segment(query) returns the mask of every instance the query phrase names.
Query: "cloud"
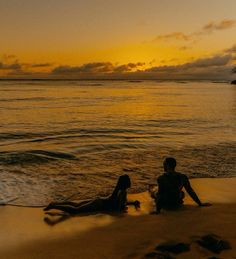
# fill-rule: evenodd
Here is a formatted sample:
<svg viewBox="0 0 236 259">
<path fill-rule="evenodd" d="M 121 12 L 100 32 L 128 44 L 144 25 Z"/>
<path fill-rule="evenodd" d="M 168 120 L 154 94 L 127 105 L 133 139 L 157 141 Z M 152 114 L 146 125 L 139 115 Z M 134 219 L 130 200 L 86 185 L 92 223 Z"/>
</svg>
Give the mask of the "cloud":
<svg viewBox="0 0 236 259">
<path fill-rule="evenodd" d="M 143 66 L 146 64 L 142 62 L 137 62 L 139 63 L 129 63 L 127 64 L 114 67 L 113 73 L 114 72 L 130 72 L 134 70 L 134 69 L 138 69 L 138 68 Z"/>
<path fill-rule="evenodd" d="M 52 64 L 50 63 L 30 63 L 32 64 L 18 62 L 18 61 L 14 55 L 5 55 L 2 57 L 2 61 L 0 61 L 0 77 L 3 78 L 37 78 L 48 77 L 51 70 Z M 10 62 L 14 57 L 15 61 L 14 62 Z"/>
<path fill-rule="evenodd" d="M 232 28 L 236 25 L 236 20 L 230 19 L 223 19 L 225 20 L 217 21 L 212 21 L 203 26 L 199 31 L 197 31 L 187 34 L 183 32 L 177 31 L 179 32 L 174 32 L 166 34 L 161 34 L 156 37 L 153 41 L 167 41 L 171 40 L 182 41 L 193 41 L 198 39 L 205 35 L 205 36 L 209 34 L 219 30 L 224 30 Z"/>
<path fill-rule="evenodd" d="M 17 63 L 13 63 L 9 64 L 1 62 L 0 63 L 0 70 L 20 70 L 22 66 L 20 65 L 22 64 Z"/>
<path fill-rule="evenodd" d="M 35 64 L 30 64 L 29 66 L 33 68 L 38 68 L 49 67 L 53 65 L 50 63 L 37 63 Z"/>
<path fill-rule="evenodd" d="M 151 67 L 156 61 L 156 59 L 153 59 L 148 63 Z"/>
<path fill-rule="evenodd" d="M 50 75 L 55 77 L 59 77 L 89 79 L 225 79 L 231 75 L 232 65 L 232 60 L 233 56 L 228 53 L 221 53 L 213 56 L 202 58 L 178 65 L 171 65 L 153 66 L 147 69 L 144 69 L 145 63 L 141 62 L 135 63 L 130 63 L 119 65 L 115 65 L 109 62 L 98 62 L 85 64 L 81 66 L 61 66 L 57 67 L 52 70 Z"/>
<path fill-rule="evenodd" d="M 88 63 L 81 66 L 59 66 L 53 69 L 52 72 L 52 73 L 57 74 L 64 74 L 87 73 L 108 73 L 113 71 L 114 67 L 112 63 L 110 62 L 95 62 L 93 63 Z"/>
<path fill-rule="evenodd" d="M 145 78 L 150 77 L 148 78 L 171 79 L 213 79 L 218 80 L 216 79 L 221 79 L 226 80 L 224 79 L 230 78 L 232 67 L 233 67 L 232 63 L 233 57 L 229 54 L 221 54 L 213 56 L 199 59 L 193 61 L 178 65 L 168 65 L 152 67 L 147 69 L 141 74 Z"/>
<path fill-rule="evenodd" d="M 236 24 L 236 20 L 225 19 L 221 21 L 216 22 L 218 21 L 212 21 L 205 25 L 202 30 L 206 32 L 212 32 L 218 30 L 222 30 L 229 29 L 235 26 Z"/>
<path fill-rule="evenodd" d="M 14 55 L 10 54 L 3 54 L 2 57 L 3 60 L 6 61 L 13 60 L 11 59 L 15 59 L 18 58 Z"/>
<path fill-rule="evenodd" d="M 235 44 L 230 48 L 226 49 L 225 52 L 228 53 L 236 54 L 236 44 Z"/>
<path fill-rule="evenodd" d="M 120 72 L 120 73 L 133 71 L 139 67 L 143 66 L 145 63 L 140 62 L 136 63 L 130 63 L 122 65 L 115 66 L 110 62 L 96 62 L 92 63 L 88 63 L 81 66 L 59 66 L 53 69 L 52 72 L 54 74 L 83 74 L 87 73 L 92 74 L 105 73 L 103 74 L 110 73 Z"/>
<path fill-rule="evenodd" d="M 217 55 L 212 57 L 199 59 L 190 63 L 186 63 L 184 66 L 189 68 L 196 67 L 204 67 L 220 66 L 224 66 L 228 64 L 232 59 L 232 56 L 230 55 Z"/>
<path fill-rule="evenodd" d="M 225 53 L 227 53 L 231 55 L 232 55 L 232 59 L 235 63 L 236 59 L 236 45 L 235 43 L 232 47 L 225 50 Z"/>
<path fill-rule="evenodd" d="M 191 49 L 191 47 L 189 46 L 182 46 L 178 48 L 180 49 L 178 50 L 185 51 Z"/>
<path fill-rule="evenodd" d="M 148 72 L 174 72 L 182 70 L 186 70 L 190 69 L 201 68 L 218 67 L 227 65 L 228 64 L 229 64 L 232 59 L 232 56 L 230 55 L 216 55 L 216 56 L 205 58 L 198 59 L 194 61 L 182 64 L 180 64 L 182 65 L 162 66 L 153 67 L 145 70 Z"/>
<path fill-rule="evenodd" d="M 188 41 L 192 39 L 192 35 L 189 35 L 182 32 L 172 32 L 174 33 L 164 34 L 158 35 L 154 40 L 154 41 L 165 40 L 163 41 L 170 40 L 179 40 Z"/>
<path fill-rule="evenodd" d="M 88 63 L 78 66 L 62 65 L 54 67 L 49 63 L 44 63 L 26 64 L 18 62 L 7 63 L 5 62 L 0 62 L 0 70 L 3 76 L 11 78 L 29 78 L 74 79 L 135 79 L 182 79 L 180 80 L 189 79 L 211 79 L 215 80 L 220 79 L 224 80 L 227 79 L 231 79 L 232 75 L 232 70 L 235 66 L 234 62 L 235 58 L 236 45 L 233 46 L 220 52 L 215 55 L 197 59 L 192 59 L 184 64 L 174 65 L 168 65 L 168 64 L 181 62 L 175 59 L 164 60 L 160 66 L 155 65 L 156 61 L 154 60 L 146 64 L 142 62 L 122 64 L 116 64 L 109 62 L 96 62 Z M 44 67 L 49 69 L 40 69 Z"/>
</svg>

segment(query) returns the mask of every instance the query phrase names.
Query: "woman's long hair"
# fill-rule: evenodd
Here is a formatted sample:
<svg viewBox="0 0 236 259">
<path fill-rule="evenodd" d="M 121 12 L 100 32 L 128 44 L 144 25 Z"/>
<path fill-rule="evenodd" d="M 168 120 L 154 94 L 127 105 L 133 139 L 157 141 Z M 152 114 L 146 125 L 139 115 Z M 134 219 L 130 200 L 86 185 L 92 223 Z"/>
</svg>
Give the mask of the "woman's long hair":
<svg viewBox="0 0 236 259">
<path fill-rule="evenodd" d="M 126 174 L 122 175 L 119 178 L 115 188 L 111 196 L 113 198 L 115 198 L 120 190 L 127 190 L 125 189 L 130 188 L 131 184 L 131 182 L 130 177 Z"/>
</svg>

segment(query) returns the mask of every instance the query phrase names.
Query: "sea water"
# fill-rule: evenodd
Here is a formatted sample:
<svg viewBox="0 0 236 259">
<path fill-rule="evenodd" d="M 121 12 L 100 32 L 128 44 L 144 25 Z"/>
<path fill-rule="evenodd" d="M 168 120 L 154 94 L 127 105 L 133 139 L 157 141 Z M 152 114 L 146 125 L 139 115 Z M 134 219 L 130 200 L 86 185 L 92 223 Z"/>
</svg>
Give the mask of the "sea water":
<svg viewBox="0 0 236 259">
<path fill-rule="evenodd" d="M 227 83 L 182 81 L 73 81 L 0 81 L 0 200 L 18 199 L 13 203 L 25 205 L 44 205 L 51 201 L 62 200 L 72 195 L 76 199 L 91 198 L 109 193 L 115 185 L 118 176 L 125 173 L 131 177 L 132 181 L 131 192 L 144 191 L 148 183 L 155 183 L 156 177 L 163 172 L 162 165 L 163 159 L 167 156 L 174 156 L 177 160 L 177 170 L 186 174 L 190 177 L 231 177 L 236 176 L 236 131 L 236 87 Z"/>
</svg>

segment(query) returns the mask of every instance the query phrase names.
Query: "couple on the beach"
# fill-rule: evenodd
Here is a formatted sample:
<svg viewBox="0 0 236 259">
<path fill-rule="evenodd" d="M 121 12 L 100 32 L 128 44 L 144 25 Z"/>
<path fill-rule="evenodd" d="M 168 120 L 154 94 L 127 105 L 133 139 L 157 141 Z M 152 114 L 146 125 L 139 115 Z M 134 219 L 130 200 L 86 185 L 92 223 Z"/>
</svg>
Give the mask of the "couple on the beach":
<svg viewBox="0 0 236 259">
<path fill-rule="evenodd" d="M 151 197 L 155 200 L 156 208 L 155 213 L 160 213 L 161 209 L 176 209 L 183 204 L 184 195 L 183 188 L 184 188 L 193 200 L 200 206 L 210 206 L 210 203 L 202 203 L 193 189 L 191 185 L 187 176 L 181 173 L 175 172 L 176 164 L 176 159 L 169 157 L 164 160 L 163 166 L 164 168 L 164 172 L 157 180 L 158 190 L 155 192 L 152 187 L 154 186 L 149 186 L 149 190 Z M 127 205 L 134 205 L 136 209 L 140 208 L 140 203 L 138 200 L 132 201 L 127 201 L 127 189 L 131 187 L 131 182 L 129 176 L 125 174 L 119 177 L 117 184 L 112 194 L 105 198 L 98 198 L 94 200 L 89 200 L 78 203 L 72 202 L 51 203 L 43 210 L 47 211 L 51 209 L 55 209 L 63 211 L 68 213 L 74 215 L 81 213 L 104 212 L 123 212 L 127 211 Z"/>
</svg>

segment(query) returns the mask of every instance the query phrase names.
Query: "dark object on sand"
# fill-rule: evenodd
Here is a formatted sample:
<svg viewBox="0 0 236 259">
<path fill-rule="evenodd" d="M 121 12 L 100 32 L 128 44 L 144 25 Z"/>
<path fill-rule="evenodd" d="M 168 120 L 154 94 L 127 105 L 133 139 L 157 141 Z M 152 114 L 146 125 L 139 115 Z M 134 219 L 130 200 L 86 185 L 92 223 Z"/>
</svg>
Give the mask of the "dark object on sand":
<svg viewBox="0 0 236 259">
<path fill-rule="evenodd" d="M 175 259 L 168 254 L 169 253 L 155 252 L 151 252 L 147 254 L 146 253 L 145 258 L 149 258 L 162 259 Z"/>
<path fill-rule="evenodd" d="M 198 244 L 203 247 L 211 251 L 212 252 L 219 254 L 221 251 L 231 249 L 230 243 L 227 241 L 222 239 L 218 236 L 213 234 L 207 234 L 209 235 L 202 236 L 200 240 L 197 241 Z"/>
<path fill-rule="evenodd" d="M 234 81 L 231 81 L 231 84 L 236 84 L 236 80 L 232 80 Z"/>
<path fill-rule="evenodd" d="M 165 244 L 158 245 L 155 249 L 162 252 L 168 252 L 176 254 L 178 254 L 189 251 L 190 249 L 190 244 L 182 243 L 163 243 Z"/>
<path fill-rule="evenodd" d="M 210 257 L 207 259 L 221 259 L 221 258 L 213 256 L 214 257 Z"/>
<path fill-rule="evenodd" d="M 133 83 L 131 82 L 136 83 L 140 83 L 144 81 L 141 80 L 131 80 L 127 81 L 130 82 Z"/>
</svg>

